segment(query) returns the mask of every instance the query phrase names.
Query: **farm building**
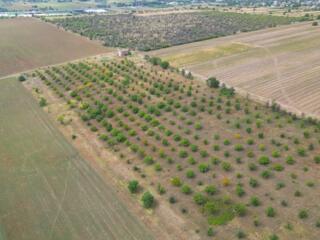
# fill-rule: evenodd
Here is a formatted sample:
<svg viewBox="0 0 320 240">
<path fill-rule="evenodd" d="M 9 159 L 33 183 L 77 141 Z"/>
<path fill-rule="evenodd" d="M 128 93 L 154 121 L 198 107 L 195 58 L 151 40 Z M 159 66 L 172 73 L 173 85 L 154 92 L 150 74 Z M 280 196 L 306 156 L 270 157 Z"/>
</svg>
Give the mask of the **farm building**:
<svg viewBox="0 0 320 240">
<path fill-rule="evenodd" d="M 129 55 L 130 54 L 130 50 L 126 49 L 118 49 L 118 56 L 120 57 L 124 57 Z"/>
</svg>

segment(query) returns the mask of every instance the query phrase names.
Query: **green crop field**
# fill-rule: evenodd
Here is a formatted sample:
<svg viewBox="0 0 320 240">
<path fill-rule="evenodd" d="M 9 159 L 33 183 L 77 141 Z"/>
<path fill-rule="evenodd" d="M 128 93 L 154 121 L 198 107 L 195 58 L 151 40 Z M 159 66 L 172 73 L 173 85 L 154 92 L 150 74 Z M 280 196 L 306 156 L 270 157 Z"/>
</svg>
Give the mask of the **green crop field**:
<svg viewBox="0 0 320 240">
<path fill-rule="evenodd" d="M 100 239 L 116 240 L 131 239 L 152 239 L 149 234 L 135 217 L 128 211 L 126 207 L 117 197 L 114 190 L 104 181 L 74 149 L 56 129 L 46 114 L 35 100 L 15 78 L 0 79 L 0 187 L 1 191 L 0 198 L 0 240 L 37 240 L 52 239 L 56 240 L 69 239 L 95 240 Z"/>
<path fill-rule="evenodd" d="M 137 182 L 129 184 L 132 195 L 140 196 L 135 187 L 140 182 L 143 189 L 149 189 L 156 198 L 157 205 L 145 205 L 160 211 L 166 209 L 173 210 L 188 223 L 183 230 L 191 236 L 183 239 L 223 239 L 234 239 L 247 237 L 247 239 L 268 240 L 278 239 L 285 240 L 318 239 L 320 224 L 319 204 L 320 122 L 312 119 L 301 119 L 294 115 L 283 112 L 277 105 L 265 106 L 236 95 L 233 90 L 222 86 L 218 88 L 212 80 L 205 84 L 170 67 L 160 60 L 153 58 L 146 58 L 150 63 L 138 57 L 134 56 L 126 59 L 106 59 L 102 61 L 90 60 L 62 65 L 36 71 L 28 76 L 29 83 L 36 81 L 52 90 L 58 98 L 68 104 L 71 109 L 81 117 L 84 127 L 94 133 L 101 144 L 126 164 Z M 171 219 L 168 223 L 173 226 L 178 225 L 178 221 Z M 190 232 L 197 233 L 195 238 Z"/>
</svg>

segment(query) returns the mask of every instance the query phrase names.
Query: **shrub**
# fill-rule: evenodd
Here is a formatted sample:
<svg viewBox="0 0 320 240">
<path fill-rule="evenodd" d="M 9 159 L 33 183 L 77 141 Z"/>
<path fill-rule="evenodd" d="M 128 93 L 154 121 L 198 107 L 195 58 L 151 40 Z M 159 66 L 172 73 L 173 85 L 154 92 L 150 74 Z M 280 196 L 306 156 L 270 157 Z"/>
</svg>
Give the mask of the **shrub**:
<svg viewBox="0 0 320 240">
<path fill-rule="evenodd" d="M 41 97 L 39 103 L 40 107 L 44 107 L 47 106 L 47 102 L 45 98 Z"/>
<path fill-rule="evenodd" d="M 276 214 L 276 212 L 274 208 L 270 207 L 268 207 L 265 212 L 267 213 L 265 214 L 269 217 L 274 217 Z"/>
<path fill-rule="evenodd" d="M 145 161 L 143 162 L 147 165 L 150 165 L 154 163 L 154 161 L 152 157 L 150 156 L 146 156 L 143 161 Z"/>
<path fill-rule="evenodd" d="M 248 145 L 253 145 L 254 144 L 254 140 L 252 139 L 248 139 L 247 142 Z"/>
<path fill-rule="evenodd" d="M 303 148 L 301 147 L 297 149 L 297 154 L 302 157 L 305 156 L 306 156 L 306 150 Z"/>
<path fill-rule="evenodd" d="M 222 185 L 225 186 L 229 186 L 230 184 L 231 183 L 229 178 L 225 177 L 222 179 Z"/>
<path fill-rule="evenodd" d="M 276 158 L 280 157 L 280 152 L 275 150 L 272 152 L 272 157 Z"/>
<path fill-rule="evenodd" d="M 257 165 L 253 163 L 249 163 L 248 166 L 248 167 L 250 171 L 254 171 L 257 170 Z"/>
<path fill-rule="evenodd" d="M 220 84 L 220 83 L 215 77 L 211 77 L 206 80 L 207 84 L 210 88 L 219 88 Z"/>
<path fill-rule="evenodd" d="M 305 210 L 300 210 L 298 215 L 300 219 L 303 219 L 308 218 L 308 212 Z"/>
<path fill-rule="evenodd" d="M 258 187 L 259 184 L 257 180 L 253 178 L 250 178 L 249 183 L 251 187 L 254 187 L 252 188 Z"/>
<path fill-rule="evenodd" d="M 314 158 L 314 162 L 318 164 L 320 164 L 320 156 L 315 156 Z"/>
<path fill-rule="evenodd" d="M 198 168 L 200 172 L 204 173 L 208 172 L 210 168 L 209 165 L 210 164 L 202 163 L 200 164 L 199 164 Z"/>
<path fill-rule="evenodd" d="M 20 75 L 18 79 L 21 83 L 22 82 L 26 81 L 26 77 L 24 75 Z"/>
<path fill-rule="evenodd" d="M 166 191 L 164 187 L 165 186 L 163 186 L 160 184 L 157 185 L 157 190 L 160 195 L 162 195 L 166 193 Z"/>
<path fill-rule="evenodd" d="M 160 64 L 161 68 L 166 69 L 169 67 L 169 62 L 165 61 L 161 61 Z"/>
<path fill-rule="evenodd" d="M 180 187 L 182 184 L 182 182 L 179 177 L 175 177 L 171 178 L 171 184 L 174 186 Z"/>
<path fill-rule="evenodd" d="M 234 148 L 236 152 L 237 150 L 239 152 L 244 150 L 244 147 L 240 144 L 236 144 Z"/>
<path fill-rule="evenodd" d="M 269 236 L 269 240 L 279 240 L 279 237 L 277 235 L 273 234 Z"/>
<path fill-rule="evenodd" d="M 169 202 L 172 204 L 176 203 L 177 201 L 175 197 L 174 196 L 170 196 L 169 198 Z"/>
<path fill-rule="evenodd" d="M 213 185 L 208 185 L 207 187 L 206 185 L 205 191 L 207 194 L 212 195 L 216 194 L 217 192 L 217 188 Z"/>
<path fill-rule="evenodd" d="M 261 173 L 261 177 L 266 178 L 264 179 L 269 179 L 271 176 L 271 172 L 267 170 L 266 170 Z"/>
<path fill-rule="evenodd" d="M 284 168 L 281 164 L 277 163 L 273 165 L 273 169 L 276 171 L 283 171 L 284 169 Z"/>
<path fill-rule="evenodd" d="M 143 206 L 146 208 L 151 208 L 153 206 L 154 202 L 154 198 L 152 194 L 148 191 L 146 191 L 142 196 L 141 201 L 142 199 Z"/>
<path fill-rule="evenodd" d="M 251 205 L 257 207 L 255 206 L 259 206 L 261 203 L 258 197 L 251 197 L 250 202 Z"/>
<path fill-rule="evenodd" d="M 188 152 L 184 150 L 181 150 L 179 153 L 179 157 L 184 158 L 186 158 L 188 156 Z"/>
<path fill-rule="evenodd" d="M 200 205 L 204 205 L 207 201 L 207 199 L 204 195 L 200 193 L 196 193 L 193 198 L 196 204 Z"/>
<path fill-rule="evenodd" d="M 243 188 L 241 187 L 243 186 L 237 185 L 236 190 L 236 194 L 240 197 L 244 196 L 245 194 L 245 192 Z"/>
<path fill-rule="evenodd" d="M 210 237 L 215 235 L 215 233 L 212 227 L 209 227 L 207 233 L 208 236 Z"/>
<path fill-rule="evenodd" d="M 265 156 L 261 156 L 258 161 L 260 161 L 258 162 L 262 165 L 267 165 L 271 162 L 270 161 L 269 157 Z"/>
<path fill-rule="evenodd" d="M 301 192 L 297 190 L 296 192 L 295 190 L 294 196 L 297 197 L 301 197 L 302 195 L 302 193 Z"/>
<path fill-rule="evenodd" d="M 292 156 L 288 156 L 286 159 L 286 163 L 290 165 L 292 165 L 296 162 L 295 161 Z"/>
<path fill-rule="evenodd" d="M 155 171 L 162 171 L 162 168 L 160 164 L 158 162 L 157 165 L 156 163 L 154 167 Z"/>
<path fill-rule="evenodd" d="M 231 164 L 228 162 L 222 162 L 222 166 L 221 164 L 223 170 L 226 171 L 230 171 L 232 168 Z"/>
<path fill-rule="evenodd" d="M 236 215 L 242 217 L 246 215 L 247 211 L 246 206 L 242 204 L 235 204 L 233 208 L 234 211 Z"/>
<path fill-rule="evenodd" d="M 246 235 L 242 230 L 238 230 L 236 234 L 237 238 L 240 239 L 247 237 L 246 236 Z"/>
<path fill-rule="evenodd" d="M 186 173 L 186 177 L 189 178 L 194 178 L 195 176 L 195 174 L 193 170 L 188 170 Z"/>
<path fill-rule="evenodd" d="M 212 214 L 216 213 L 219 209 L 219 207 L 212 201 L 207 201 L 204 206 L 203 209 L 207 214 Z"/>
<path fill-rule="evenodd" d="M 136 180 L 131 180 L 131 182 L 130 180 L 128 184 L 128 188 L 130 192 L 130 193 L 134 193 L 138 192 L 139 188 L 139 182 Z"/>
<path fill-rule="evenodd" d="M 181 192 L 185 194 L 190 194 L 192 191 L 191 187 L 187 185 L 183 185 L 181 188 Z"/>
</svg>

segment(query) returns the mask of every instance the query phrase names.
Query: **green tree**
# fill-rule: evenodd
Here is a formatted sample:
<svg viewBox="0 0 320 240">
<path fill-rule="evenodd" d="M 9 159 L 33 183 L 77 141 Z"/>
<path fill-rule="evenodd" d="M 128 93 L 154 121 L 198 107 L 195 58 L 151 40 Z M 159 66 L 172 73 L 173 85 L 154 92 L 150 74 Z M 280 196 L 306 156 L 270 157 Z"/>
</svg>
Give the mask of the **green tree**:
<svg viewBox="0 0 320 240">
<path fill-rule="evenodd" d="M 134 193 L 138 192 L 139 186 L 139 182 L 136 180 L 131 180 L 130 182 L 129 180 L 128 187 L 129 191 L 132 193 Z"/>
<path fill-rule="evenodd" d="M 26 81 L 26 77 L 24 75 L 20 75 L 18 79 L 20 82 Z"/>
<path fill-rule="evenodd" d="M 220 84 L 220 83 L 215 77 L 211 77 L 207 79 L 207 85 L 211 88 L 219 88 Z"/>
<path fill-rule="evenodd" d="M 148 191 L 146 191 L 142 196 L 141 201 L 142 199 L 143 206 L 146 208 L 151 208 L 153 206 L 154 202 L 154 196 Z"/>
<path fill-rule="evenodd" d="M 160 65 L 163 69 L 167 69 L 169 66 L 169 62 L 167 61 L 162 61 L 161 60 Z"/>
</svg>

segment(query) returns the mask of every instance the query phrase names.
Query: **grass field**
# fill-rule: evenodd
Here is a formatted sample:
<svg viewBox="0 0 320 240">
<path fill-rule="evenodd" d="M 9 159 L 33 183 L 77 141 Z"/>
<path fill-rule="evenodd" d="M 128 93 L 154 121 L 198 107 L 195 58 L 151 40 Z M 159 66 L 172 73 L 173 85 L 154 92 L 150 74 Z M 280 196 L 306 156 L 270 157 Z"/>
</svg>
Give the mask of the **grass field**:
<svg viewBox="0 0 320 240">
<path fill-rule="evenodd" d="M 29 74 L 27 83 L 40 82 L 51 90 L 62 101 L 68 104 L 72 110 L 80 116 L 83 126 L 94 134 L 88 141 L 98 140 L 123 163 L 127 166 L 128 175 L 139 181 L 141 187 L 152 192 L 157 200 L 154 211 L 157 217 L 162 218 L 159 213 L 164 210 L 166 217 L 171 209 L 181 217 L 169 220 L 170 225 L 176 226 L 180 224 L 179 218 L 189 220 L 182 230 L 189 235 L 179 239 L 238 239 L 244 236 L 251 240 L 270 240 L 277 239 L 286 240 L 317 239 L 320 227 L 319 199 L 320 123 L 305 119 L 299 119 L 294 116 L 279 111 L 276 106 L 270 108 L 233 94 L 228 90 L 211 88 L 199 81 L 187 79 L 177 72 L 163 69 L 159 66 L 149 64 L 137 56 L 133 56 L 126 59 L 106 59 L 102 61 L 90 60 L 43 69 Z M 131 195 L 141 198 L 142 191 Z"/>
<path fill-rule="evenodd" d="M 42 22 L 40 20 L 29 18 L 19 18 L 17 19 L 1 19 L 0 22 L 0 76 L 3 76 L 14 73 L 46 65 L 58 63 L 97 54 L 109 52 L 111 50 L 104 47 L 99 44 L 65 31 L 57 29 L 55 26 Z"/>
<path fill-rule="evenodd" d="M 149 234 L 135 217 L 128 211 L 126 207 L 117 197 L 115 192 L 79 155 L 58 131 L 36 101 L 16 79 L 0 79 L 0 186 L 1 190 L 0 201 L 0 240 L 36 240 L 53 239 L 57 240 L 68 239 L 94 240 L 101 239 L 115 240 L 132 239 L 152 239 Z"/>
<path fill-rule="evenodd" d="M 320 61 L 320 43 L 319 39 L 320 35 L 320 28 L 311 26 L 311 22 L 242 34 L 234 36 L 194 43 L 160 50 L 152 52 L 151 55 L 157 56 L 170 61 L 173 65 L 190 70 L 201 78 L 205 79 L 213 75 L 223 82 L 251 95 L 253 97 L 263 101 L 276 100 L 288 110 L 301 114 L 303 113 L 314 116 L 320 116 L 320 83 L 318 80 L 320 76 L 320 71 L 319 67 Z M 235 46 L 246 46 L 245 51 L 231 51 L 227 54 L 214 55 L 210 56 L 210 52 L 222 52 L 225 46 Z"/>
</svg>

